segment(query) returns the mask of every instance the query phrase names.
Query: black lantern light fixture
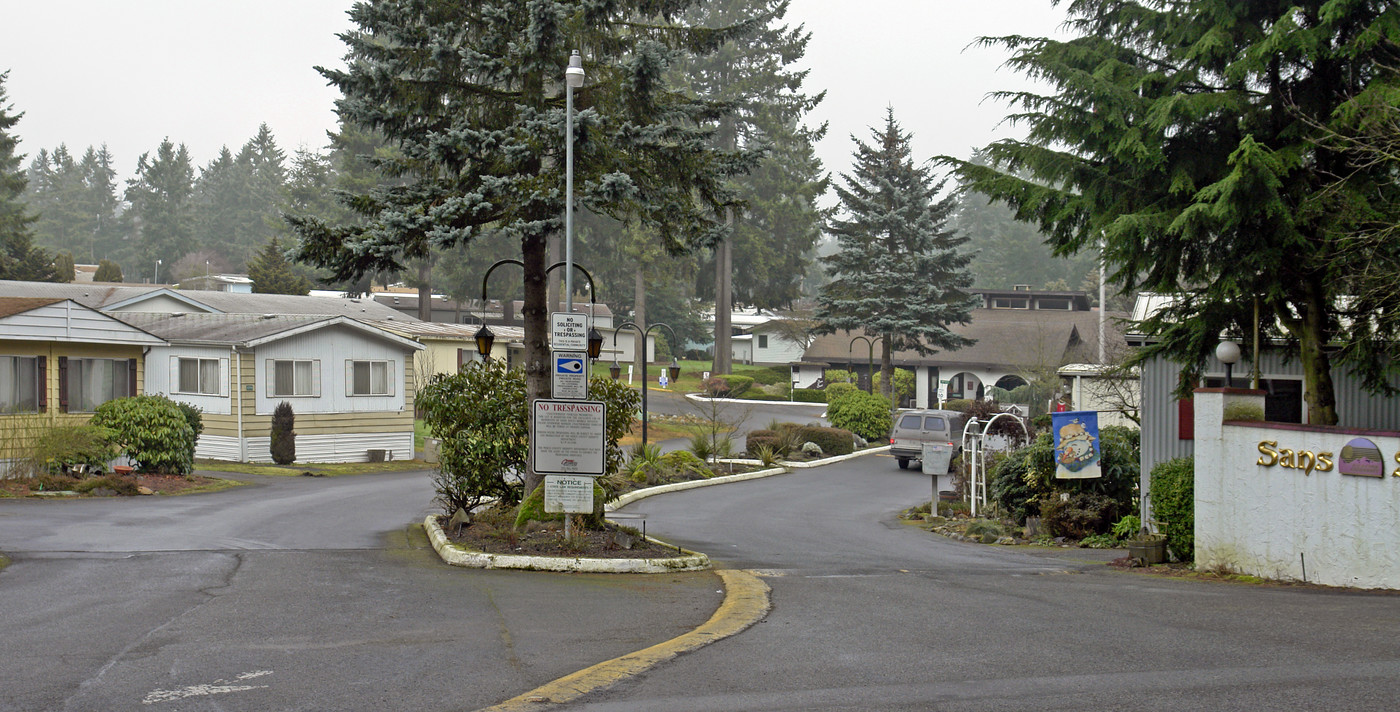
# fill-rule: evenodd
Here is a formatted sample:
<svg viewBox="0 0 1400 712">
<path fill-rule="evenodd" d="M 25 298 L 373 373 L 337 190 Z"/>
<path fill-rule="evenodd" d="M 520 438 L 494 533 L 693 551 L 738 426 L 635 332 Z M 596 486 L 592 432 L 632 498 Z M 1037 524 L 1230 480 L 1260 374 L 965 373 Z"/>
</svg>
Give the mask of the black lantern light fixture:
<svg viewBox="0 0 1400 712">
<path fill-rule="evenodd" d="M 626 327 L 635 331 L 643 354 L 642 363 L 641 395 L 642 413 L 642 444 L 646 446 L 648 437 L 648 363 L 645 357 L 647 345 L 647 339 L 651 331 L 658 328 L 664 328 L 671 336 L 672 343 L 677 343 L 674 331 L 667 325 L 663 323 L 656 323 L 644 330 L 634 322 L 625 322 L 617 326 L 613 336 L 614 351 L 616 347 L 617 333 Z M 667 368 L 670 382 L 674 382 L 679 376 L 681 370 L 678 363 L 673 356 L 672 364 Z M 615 359 L 609 370 L 612 380 L 618 380 L 621 369 Z"/>
<path fill-rule="evenodd" d="M 590 326 L 587 338 L 587 352 L 589 360 L 595 360 L 599 358 L 604 340 L 604 338 L 596 328 Z"/>
<path fill-rule="evenodd" d="M 475 333 L 474 337 L 479 355 L 484 359 L 489 359 L 494 341 L 495 334 L 483 323 L 482 327 Z"/>
<path fill-rule="evenodd" d="M 621 368 L 619 364 L 615 359 L 608 369 L 611 380 L 616 381 L 620 379 Z"/>
</svg>

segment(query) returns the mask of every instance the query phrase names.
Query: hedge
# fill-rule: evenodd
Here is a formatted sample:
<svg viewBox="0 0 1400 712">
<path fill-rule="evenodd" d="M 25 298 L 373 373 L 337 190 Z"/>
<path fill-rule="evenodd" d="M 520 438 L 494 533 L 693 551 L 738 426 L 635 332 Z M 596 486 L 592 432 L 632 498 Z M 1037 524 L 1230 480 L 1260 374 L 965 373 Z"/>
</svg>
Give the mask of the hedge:
<svg viewBox="0 0 1400 712">
<path fill-rule="evenodd" d="M 823 403 L 827 402 L 827 395 L 823 390 L 800 388 L 793 391 L 793 400 L 797 402 L 814 403 Z"/>
<path fill-rule="evenodd" d="M 799 426 L 799 432 L 803 442 L 813 442 L 819 446 L 825 456 L 845 455 L 854 452 L 854 436 L 851 431 L 833 427 L 809 426 Z"/>
<path fill-rule="evenodd" d="M 1153 514 L 1160 524 L 1161 532 L 1166 535 L 1168 547 L 1178 559 L 1185 561 L 1194 559 L 1194 460 L 1190 456 L 1157 463 L 1150 472 L 1150 496 Z"/>
</svg>

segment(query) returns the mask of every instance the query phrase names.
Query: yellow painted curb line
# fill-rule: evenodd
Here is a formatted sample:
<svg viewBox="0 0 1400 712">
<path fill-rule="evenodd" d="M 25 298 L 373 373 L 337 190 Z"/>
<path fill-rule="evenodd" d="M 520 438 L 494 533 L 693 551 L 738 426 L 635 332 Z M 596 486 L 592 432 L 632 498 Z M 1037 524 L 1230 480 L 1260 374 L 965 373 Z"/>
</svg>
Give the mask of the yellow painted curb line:
<svg viewBox="0 0 1400 712">
<path fill-rule="evenodd" d="M 654 646 L 601 663 L 553 681 L 524 694 L 478 712 L 530 712 L 573 701 L 585 695 L 611 686 L 629 677 L 637 675 L 677 656 L 739 633 L 763 618 L 770 609 L 769 586 L 751 572 L 740 570 L 717 570 L 726 585 L 726 598 L 711 618 L 695 630 Z"/>
</svg>

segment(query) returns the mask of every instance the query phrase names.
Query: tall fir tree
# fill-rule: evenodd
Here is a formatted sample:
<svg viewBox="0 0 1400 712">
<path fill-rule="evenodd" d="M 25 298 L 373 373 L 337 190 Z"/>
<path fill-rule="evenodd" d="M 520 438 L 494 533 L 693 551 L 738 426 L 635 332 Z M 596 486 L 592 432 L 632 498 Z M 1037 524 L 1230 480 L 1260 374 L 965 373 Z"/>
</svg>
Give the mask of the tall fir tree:
<svg viewBox="0 0 1400 712">
<path fill-rule="evenodd" d="M 1050 89 L 998 93 L 1013 105 L 1013 119 L 1029 129 L 1025 140 L 1001 140 L 986 148 L 990 166 L 943 156 L 969 186 L 1013 207 L 1018 219 L 1034 223 L 1052 240 L 1057 254 L 1069 254 L 1104 243 L 1110 275 L 1118 289 L 1173 293 L 1176 301 L 1140 326 L 1153 338 L 1138 357 L 1161 355 L 1199 372 L 1225 332 L 1249 333 L 1254 300 L 1261 302 L 1265 329 L 1278 323 L 1302 365 L 1308 423 L 1337 424 L 1333 365 L 1344 364 L 1373 389 L 1386 392 L 1400 367 L 1376 348 L 1368 314 L 1350 312 L 1349 277 L 1368 262 L 1368 254 L 1342 249 L 1353 222 L 1395 176 L 1383 165 L 1352 169 L 1341 151 L 1316 141 L 1349 115 L 1345 108 L 1397 62 L 1400 9 L 1389 0 L 1272 0 L 1245 3 L 1228 0 L 1079 0 L 1068 6 L 1068 38 L 1002 37 L 981 40 L 1011 51 L 1010 65 Z"/>
<path fill-rule="evenodd" d="M 748 216 L 729 211 L 729 235 L 715 246 L 712 260 L 714 279 L 710 282 L 715 299 L 714 354 L 713 373 L 731 373 L 730 316 L 736 299 L 767 307 L 790 303 L 797 293 L 806 259 L 819 236 L 824 215 L 815 203 L 826 187 L 821 166 L 810 147 L 825 134 L 825 126 L 809 130 L 800 122 L 824 98 L 824 92 L 809 96 L 802 85 L 808 72 L 794 67 L 804 57 L 810 34 L 803 26 L 791 27 L 782 23 L 790 0 L 712 0 L 693 7 L 688 17 L 708 27 L 736 27 L 739 31 L 717 51 L 688 59 L 676 73 L 697 96 L 731 105 L 735 110 L 721 121 L 715 136 L 716 145 L 725 150 L 748 148 L 771 152 L 757 170 L 736 179 L 732 189 L 749 204 Z"/>
<path fill-rule="evenodd" d="M 307 295 L 312 285 L 311 281 L 297 270 L 288 261 L 279 239 L 273 237 L 248 264 L 249 278 L 253 280 L 253 291 L 257 293 L 278 294 Z"/>
<path fill-rule="evenodd" d="M 881 344 L 881 390 L 889 398 L 894 370 L 891 354 L 898 350 L 912 350 L 922 355 L 969 346 L 974 342 L 949 330 L 950 324 L 967 324 L 976 301 L 967 291 L 972 283 L 968 255 L 959 253 L 965 238 L 956 236 L 947 226 L 957 202 L 953 196 L 938 198 L 945 181 L 935 179 L 927 165 L 916 165 L 911 157 L 910 136 L 901 130 L 889 108 L 883 130 L 871 129 L 872 145 L 855 138 L 854 169 L 834 188 L 840 200 L 840 216 L 831 221 L 827 230 L 837 238 L 838 251 L 822 259 L 832 280 L 820 292 L 815 316 L 821 333 L 858 332 Z"/>
<path fill-rule="evenodd" d="M 600 3 L 582 0 L 482 0 L 472 3 L 429 0 L 358 2 L 350 13 L 356 28 L 341 35 L 350 47 L 346 70 L 319 70 L 345 95 L 336 104 L 344 123 L 379 133 L 401 153 L 374 159 L 376 168 L 403 183 L 350 197 L 349 203 L 365 220 L 353 225 L 330 225 L 312 218 L 290 218 L 300 237 L 300 259 L 330 269 L 336 279 L 354 279 L 377 270 L 401 270 L 405 261 L 475 239 L 485 231 L 502 231 L 519 240 L 524 268 L 525 366 L 529 400 L 545 397 L 550 393 L 547 290 L 547 239 L 564 229 L 565 69 L 572 49 L 582 50 L 588 80 L 575 94 L 575 192 L 582 205 L 616 218 L 648 224 L 673 252 L 710 244 L 723 232 L 715 214 L 733 201 L 725 180 L 752 167 L 748 155 L 712 149 L 707 127 L 725 114 L 721 106 L 686 97 L 667 86 L 666 70 L 682 51 L 712 52 L 731 32 L 690 28 L 674 20 L 697 0 L 656 0 Z M 528 494 L 543 480 L 531 470 L 523 481 Z"/>
<path fill-rule="evenodd" d="M 82 213 L 87 216 L 90 231 L 86 252 L 77 253 L 78 257 L 87 259 L 91 264 L 116 253 L 124 237 L 120 228 L 121 200 L 118 195 L 116 174 L 111 154 L 105 144 L 98 149 L 88 148 L 80 162 L 83 190 L 80 200 Z"/>
<path fill-rule="evenodd" d="M 55 278 L 51 256 L 33 243 L 33 224 L 37 217 L 31 213 L 24 199 L 27 183 L 26 172 L 21 168 L 24 155 L 17 152 L 19 141 L 12 131 L 24 113 L 13 113 L 13 105 L 7 103 L 8 96 L 4 85 L 10 75 L 8 71 L 0 73 L 0 279 L 50 281 Z"/>
<path fill-rule="evenodd" d="M 139 274 L 149 274 L 157 278 L 157 260 L 171 265 L 186 253 L 195 250 L 193 213 L 194 171 L 187 149 L 183 143 L 177 147 L 167 138 L 160 143 L 154 159 L 144 153 L 138 160 L 136 177 L 129 179 L 125 195 L 130 207 L 123 216 L 129 226 L 133 241 L 126 254 L 126 263 Z"/>
</svg>

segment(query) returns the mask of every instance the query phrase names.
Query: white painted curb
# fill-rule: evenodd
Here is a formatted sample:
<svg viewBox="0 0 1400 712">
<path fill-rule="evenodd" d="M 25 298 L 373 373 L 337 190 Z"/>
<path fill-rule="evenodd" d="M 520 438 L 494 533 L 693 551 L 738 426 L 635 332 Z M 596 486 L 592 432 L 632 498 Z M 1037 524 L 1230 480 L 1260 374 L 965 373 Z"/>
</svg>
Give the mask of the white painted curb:
<svg viewBox="0 0 1400 712">
<path fill-rule="evenodd" d="M 600 573 L 666 573 L 709 569 L 711 564 L 707 554 L 686 551 L 680 557 L 645 559 L 610 559 L 549 557 L 497 554 L 472 551 L 450 542 L 437 521 L 439 515 L 429 515 L 424 522 L 425 530 L 435 550 L 446 563 L 456 566 L 487 569 L 514 569 L 565 572 Z M 649 541 L 666 546 L 671 546 L 649 536 Z"/>
<path fill-rule="evenodd" d="M 764 400 L 741 399 L 725 398 L 711 398 L 694 393 L 689 393 L 684 396 L 691 401 L 717 401 L 725 403 L 760 405 L 805 406 L 821 407 L 824 411 L 828 404 L 824 402 L 807 402 Z"/>
<path fill-rule="evenodd" d="M 788 468 L 807 469 L 826 465 L 872 454 L 887 452 L 890 446 L 883 446 L 810 462 L 782 462 L 780 467 L 746 473 L 664 485 L 632 491 L 625 494 L 605 506 L 605 511 L 613 511 L 636 501 L 655 495 L 697 488 L 768 477 L 789 472 Z M 758 461 L 744 460 L 732 461 L 741 464 L 759 464 Z"/>
</svg>

